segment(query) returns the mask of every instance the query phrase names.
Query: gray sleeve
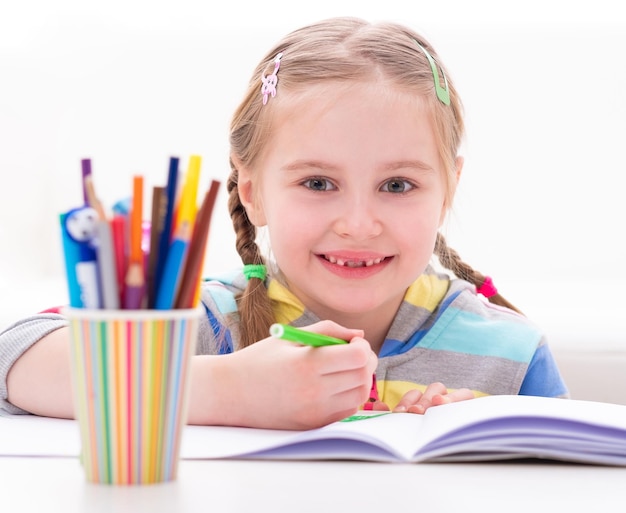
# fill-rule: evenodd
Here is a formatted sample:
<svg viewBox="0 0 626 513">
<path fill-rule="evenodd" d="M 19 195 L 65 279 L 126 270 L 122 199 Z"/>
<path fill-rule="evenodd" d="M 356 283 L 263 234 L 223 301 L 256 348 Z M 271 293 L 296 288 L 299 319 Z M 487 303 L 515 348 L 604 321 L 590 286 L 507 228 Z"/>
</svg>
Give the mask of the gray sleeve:
<svg viewBox="0 0 626 513">
<path fill-rule="evenodd" d="M 218 355 L 230 352 L 233 349 L 227 349 L 230 345 L 225 339 L 238 334 L 238 329 L 237 325 L 231 322 L 227 328 L 226 323 L 226 316 L 218 313 L 218 318 L 214 317 L 218 325 L 213 325 L 207 314 L 202 316 L 199 324 L 198 339 L 196 350 L 196 354 L 203 355 Z M 210 308 L 205 303 L 205 308 Z M 215 312 L 210 315 L 215 316 Z M 206 301 L 205 297 L 202 302 Z"/>
<path fill-rule="evenodd" d="M 200 320 L 198 331 L 198 340 L 195 354 L 204 355 L 216 354 L 216 347 L 214 333 L 207 316 L 203 315 Z"/>
<path fill-rule="evenodd" d="M 55 330 L 68 325 L 66 319 L 58 314 L 47 313 L 34 315 L 17 322 L 10 326 L 0 333 L 0 410 L 13 414 L 28 413 L 8 402 L 7 377 L 12 366 L 22 354 L 43 337 Z"/>
</svg>

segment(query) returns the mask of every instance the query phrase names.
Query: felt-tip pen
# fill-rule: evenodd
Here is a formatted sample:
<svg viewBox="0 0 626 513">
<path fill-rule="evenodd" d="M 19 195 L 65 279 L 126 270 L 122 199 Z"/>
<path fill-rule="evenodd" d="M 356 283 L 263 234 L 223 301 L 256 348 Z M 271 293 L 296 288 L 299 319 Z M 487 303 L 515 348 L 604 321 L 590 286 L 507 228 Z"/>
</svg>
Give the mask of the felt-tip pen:
<svg viewBox="0 0 626 513">
<path fill-rule="evenodd" d="M 345 344 L 349 343 L 345 340 L 316 333 L 307 331 L 287 325 L 275 323 L 270 326 L 270 335 L 276 337 L 306 345 L 317 347 L 324 346 Z"/>
</svg>

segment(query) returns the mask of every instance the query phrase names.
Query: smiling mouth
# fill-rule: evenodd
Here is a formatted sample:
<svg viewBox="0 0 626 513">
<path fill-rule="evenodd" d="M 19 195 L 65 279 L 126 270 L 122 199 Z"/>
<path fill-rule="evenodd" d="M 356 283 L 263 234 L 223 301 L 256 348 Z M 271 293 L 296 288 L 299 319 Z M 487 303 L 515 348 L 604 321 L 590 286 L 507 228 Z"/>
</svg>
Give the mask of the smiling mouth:
<svg viewBox="0 0 626 513">
<path fill-rule="evenodd" d="M 346 267 L 353 268 L 370 267 L 379 264 L 387 258 L 383 257 L 365 260 L 351 259 L 344 259 L 333 257 L 335 256 L 322 255 L 324 259 L 328 261 L 333 264 Z"/>
</svg>

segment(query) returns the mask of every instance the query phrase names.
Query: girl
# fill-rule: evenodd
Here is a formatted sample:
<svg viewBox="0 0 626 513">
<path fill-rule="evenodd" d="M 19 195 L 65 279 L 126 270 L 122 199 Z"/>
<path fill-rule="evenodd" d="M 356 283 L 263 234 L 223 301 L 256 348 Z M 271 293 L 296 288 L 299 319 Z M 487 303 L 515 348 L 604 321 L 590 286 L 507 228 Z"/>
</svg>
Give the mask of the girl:
<svg viewBox="0 0 626 513">
<path fill-rule="evenodd" d="M 227 184 L 230 212 L 244 269 L 205 281 L 201 298 L 207 314 L 202 324 L 193 369 L 189 422 L 281 428 L 310 428 L 343 418 L 362 407 L 422 413 L 431 406 L 487 394 L 523 394 L 567 397 L 567 392 L 542 333 L 498 294 L 490 279 L 463 263 L 439 232 L 453 199 L 464 161 L 458 154 L 464 130 L 460 98 L 434 49 L 419 35 L 398 24 L 369 24 L 355 18 L 326 20 L 292 32 L 270 50 L 253 73 L 246 96 L 233 117 L 231 128 L 231 174 Z M 41 314 L 15 324 L 0 336 L 0 400 L 5 411 L 72 417 L 66 321 L 57 314 Z M 278 321 L 349 340 L 349 345 L 311 348 L 268 337 L 269 326 Z M 271 246 L 271 259 L 257 244 L 257 228 L 265 228 Z M 456 277 L 436 271 L 431 264 L 433 255 Z"/>
</svg>

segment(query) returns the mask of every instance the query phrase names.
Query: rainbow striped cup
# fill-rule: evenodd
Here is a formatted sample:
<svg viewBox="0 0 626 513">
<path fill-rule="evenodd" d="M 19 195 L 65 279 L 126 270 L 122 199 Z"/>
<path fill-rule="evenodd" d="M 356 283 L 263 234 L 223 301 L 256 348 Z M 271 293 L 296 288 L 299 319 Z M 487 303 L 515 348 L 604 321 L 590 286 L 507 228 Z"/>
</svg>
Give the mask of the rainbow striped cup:
<svg viewBox="0 0 626 513">
<path fill-rule="evenodd" d="M 74 390 L 75 412 L 80 428 L 81 446 L 81 461 L 89 482 L 110 484 L 148 484 L 176 480 L 182 433 L 186 421 L 191 357 L 195 351 L 201 309 L 147 310 L 94 310 L 78 308 L 67 308 L 62 312 L 69 320 L 71 335 L 72 382 Z"/>
</svg>

